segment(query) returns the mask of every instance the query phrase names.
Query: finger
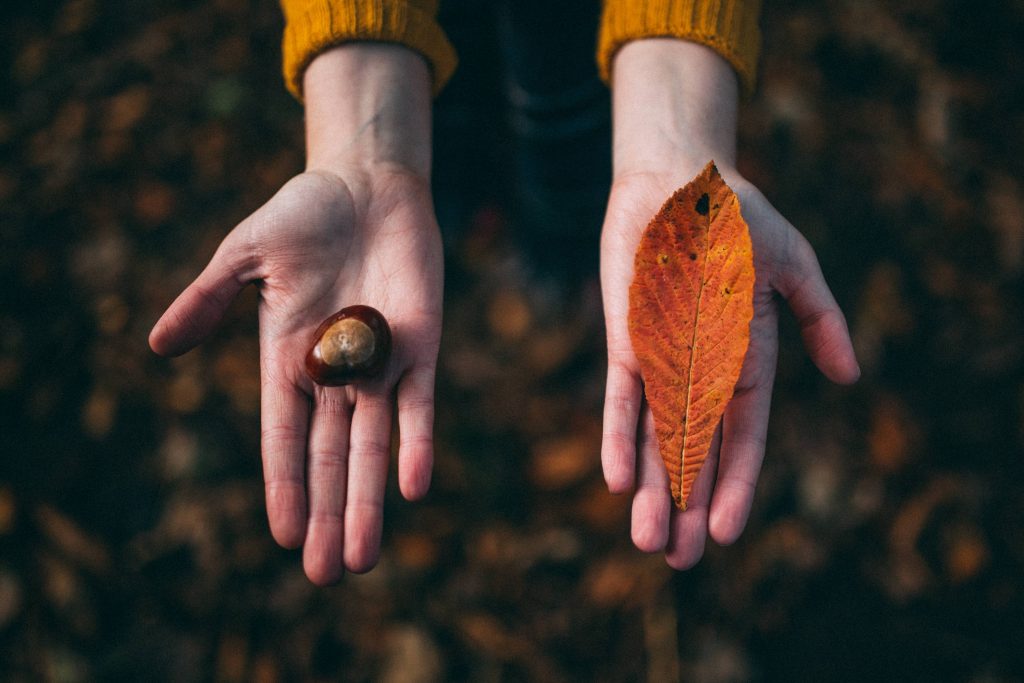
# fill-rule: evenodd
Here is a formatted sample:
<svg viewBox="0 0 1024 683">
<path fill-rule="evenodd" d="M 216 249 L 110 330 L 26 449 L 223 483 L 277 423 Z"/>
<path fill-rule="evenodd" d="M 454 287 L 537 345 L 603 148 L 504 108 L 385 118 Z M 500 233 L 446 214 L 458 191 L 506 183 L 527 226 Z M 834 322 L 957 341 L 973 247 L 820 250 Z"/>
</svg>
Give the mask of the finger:
<svg viewBox="0 0 1024 683">
<path fill-rule="evenodd" d="M 813 249 L 805 239 L 800 236 L 795 248 L 795 271 L 780 278 L 775 287 L 786 299 L 798 321 L 804 342 L 810 356 L 820 370 L 831 380 L 843 384 L 855 382 L 859 378 L 860 372 L 845 318 L 826 283 Z"/>
<path fill-rule="evenodd" d="M 634 545 L 643 552 L 659 552 L 664 550 L 668 539 L 671 502 L 668 475 L 661 457 L 651 414 L 649 408 L 645 407 L 643 411 L 640 442 L 640 460 L 638 464 L 638 486 L 633 499 L 631 532 Z"/>
<path fill-rule="evenodd" d="M 339 581 L 343 574 L 344 517 L 346 498 L 349 437 L 351 418 L 351 408 L 344 390 L 329 388 L 318 388 L 310 423 L 308 472 L 307 479 L 309 518 L 303 554 L 303 562 L 306 573 L 310 580 L 319 585 L 328 585 Z"/>
<path fill-rule="evenodd" d="M 358 396 L 352 420 L 348 480 L 348 495 L 345 511 L 345 530 L 344 562 L 347 569 L 356 573 L 366 572 L 376 565 L 379 556 L 385 486 L 389 457 L 391 422 L 391 399 L 383 390 L 361 392 Z"/>
<path fill-rule="evenodd" d="M 727 545 L 735 542 L 745 527 L 752 505 L 756 484 L 764 457 L 778 347 L 777 314 L 773 306 L 768 312 L 753 319 L 751 334 L 752 345 L 735 393 L 725 410 L 722 426 L 722 438 L 717 477 L 708 521 L 710 535 L 718 544 Z"/>
<path fill-rule="evenodd" d="M 613 361 L 609 363 L 604 409 L 601 457 L 603 472 L 609 491 L 613 493 L 622 493 L 632 488 L 637 464 L 637 428 L 642 398 L 642 387 L 638 374 L 620 363 Z"/>
<path fill-rule="evenodd" d="M 666 550 L 666 562 L 675 569 L 685 570 L 695 566 L 703 556 L 708 532 L 708 509 L 716 473 L 722 431 L 720 425 L 714 435 L 711 446 L 686 502 L 686 510 L 681 511 L 673 506 Z"/>
<path fill-rule="evenodd" d="M 276 370 L 269 370 L 264 359 L 261 396 L 261 441 L 268 517 L 272 535 L 279 544 L 287 548 L 295 548 L 303 544 L 306 530 L 307 509 L 304 479 L 304 470 L 309 418 L 309 398 L 295 384 L 286 380 Z"/>
<path fill-rule="evenodd" d="M 399 486 L 404 497 L 409 500 L 417 500 L 426 495 L 430 485 L 433 460 L 434 380 L 433 368 L 414 370 L 406 374 L 399 385 L 397 393 L 398 417 L 400 436 L 398 463 Z"/>
<path fill-rule="evenodd" d="M 150 333 L 149 342 L 152 349 L 162 356 L 175 356 L 183 354 L 200 343 L 216 328 L 230 304 L 251 279 L 252 262 L 231 234 L 222 243 L 205 269 L 175 300 L 163 314 Z"/>
</svg>

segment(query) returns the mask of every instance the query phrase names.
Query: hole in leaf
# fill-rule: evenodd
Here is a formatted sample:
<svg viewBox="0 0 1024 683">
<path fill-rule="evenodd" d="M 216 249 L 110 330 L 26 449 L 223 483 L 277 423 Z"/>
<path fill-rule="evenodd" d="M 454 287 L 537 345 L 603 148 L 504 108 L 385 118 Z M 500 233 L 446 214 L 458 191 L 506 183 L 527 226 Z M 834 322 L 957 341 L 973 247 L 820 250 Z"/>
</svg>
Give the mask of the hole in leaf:
<svg viewBox="0 0 1024 683">
<path fill-rule="evenodd" d="M 701 215 L 708 215 L 709 211 L 709 203 L 710 199 L 708 193 L 704 193 L 698 200 L 695 206 L 697 213 Z"/>
</svg>

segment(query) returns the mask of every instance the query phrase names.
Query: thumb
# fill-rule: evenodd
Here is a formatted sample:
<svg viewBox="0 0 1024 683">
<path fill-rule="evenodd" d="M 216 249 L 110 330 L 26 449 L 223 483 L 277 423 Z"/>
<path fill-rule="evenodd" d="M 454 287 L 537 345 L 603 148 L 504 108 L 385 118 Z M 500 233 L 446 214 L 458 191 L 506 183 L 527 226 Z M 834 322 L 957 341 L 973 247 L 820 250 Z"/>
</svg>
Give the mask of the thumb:
<svg viewBox="0 0 1024 683">
<path fill-rule="evenodd" d="M 856 381 L 860 373 L 846 321 L 825 280 L 813 249 L 803 236 L 796 233 L 797 237 L 793 249 L 792 270 L 780 277 L 776 287 L 786 300 L 798 321 L 805 346 L 816 365 L 828 378 L 837 383 L 848 384 Z"/>
<path fill-rule="evenodd" d="M 237 229 L 223 241 L 205 269 L 172 303 L 157 322 L 149 336 L 149 344 L 156 353 L 165 356 L 178 356 L 192 349 L 209 336 L 221 321 L 226 310 L 242 289 L 254 278 L 250 274 L 254 265 L 251 253 L 244 249 L 235 237 Z"/>
</svg>

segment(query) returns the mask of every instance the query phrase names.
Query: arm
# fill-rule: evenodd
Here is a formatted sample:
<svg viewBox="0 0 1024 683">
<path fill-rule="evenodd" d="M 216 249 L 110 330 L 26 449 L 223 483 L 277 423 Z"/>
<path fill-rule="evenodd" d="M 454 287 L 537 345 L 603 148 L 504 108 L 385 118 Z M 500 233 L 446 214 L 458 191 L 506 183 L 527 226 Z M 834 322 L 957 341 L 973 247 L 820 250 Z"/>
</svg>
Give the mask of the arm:
<svg viewBox="0 0 1024 683">
<path fill-rule="evenodd" d="M 307 108 L 307 168 L 228 234 L 207 267 L 167 310 L 150 335 L 151 347 L 163 355 L 182 354 L 211 334 L 234 297 L 250 282 L 259 288 L 262 447 L 268 516 L 273 537 L 284 547 L 304 546 L 303 561 L 309 579 L 321 584 L 337 581 L 345 569 L 358 572 L 370 570 L 378 559 L 393 410 L 397 407 L 400 434 L 399 485 L 408 500 L 423 496 L 429 485 L 432 457 L 433 384 L 441 325 L 442 251 L 429 191 L 431 78 L 426 63 L 418 54 L 398 45 L 353 43 L 322 53 L 306 68 L 303 85 Z M 395 337 L 392 358 L 382 377 L 356 386 L 325 388 L 313 384 L 304 372 L 303 359 L 318 322 L 338 309 L 358 302 L 378 308 L 390 322 Z"/>
<path fill-rule="evenodd" d="M 808 353 L 826 376 L 839 383 L 855 382 L 859 372 L 844 318 L 826 284 L 810 244 L 735 170 L 738 87 L 735 71 L 717 53 L 699 44 L 673 39 L 649 39 L 630 42 L 619 50 L 613 62 L 613 185 L 602 235 L 601 272 L 608 340 L 609 364 L 604 420 L 602 462 L 609 489 L 620 493 L 634 487 L 632 534 L 635 545 L 648 552 L 664 551 L 669 564 L 682 570 L 699 562 L 708 535 L 721 545 L 735 542 L 746 524 L 764 452 L 778 341 L 777 302 L 780 294 L 797 317 Z M 738 195 L 754 246 L 756 280 L 751 339 L 739 382 L 684 513 L 673 508 L 650 414 L 644 403 L 638 364 L 632 349 L 627 326 L 629 284 L 632 278 L 633 260 L 644 227 L 668 196 L 695 175 L 713 158 L 726 180 Z"/>
</svg>

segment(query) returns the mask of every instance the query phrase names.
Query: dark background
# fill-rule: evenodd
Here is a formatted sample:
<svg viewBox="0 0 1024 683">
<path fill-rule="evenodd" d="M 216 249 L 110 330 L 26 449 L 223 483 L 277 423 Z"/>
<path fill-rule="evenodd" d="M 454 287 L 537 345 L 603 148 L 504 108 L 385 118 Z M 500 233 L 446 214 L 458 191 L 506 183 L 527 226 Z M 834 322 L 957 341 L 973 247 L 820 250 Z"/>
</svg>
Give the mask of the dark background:
<svg viewBox="0 0 1024 683">
<path fill-rule="evenodd" d="M 280 12 L 271 0 L 4 2 L 0 17 L 0 673 L 3 680 L 462 680 L 753 681 L 894 680 L 998 682 L 1024 680 L 1024 350 L 1021 346 L 1024 256 L 1024 5 L 1020 0 L 766 1 L 760 89 L 742 111 L 740 169 L 808 236 L 849 319 L 864 374 L 852 389 L 830 386 L 806 359 L 791 320 L 786 319 L 767 456 L 748 531 L 733 548 L 710 547 L 698 568 L 678 575 L 628 541 L 629 499 L 605 493 L 598 463 L 604 364 L 603 331 L 593 266 L 600 215 L 589 198 L 568 212 L 579 220 L 552 264 L 551 239 L 521 199 L 541 191 L 538 147 L 509 142 L 516 123 L 500 105 L 509 79 L 487 5 L 450 2 L 443 15 L 464 66 L 438 103 L 436 193 L 448 249 L 445 336 L 441 353 L 434 488 L 424 503 L 406 504 L 390 485 L 381 566 L 330 589 L 315 589 L 302 575 L 299 554 L 275 547 L 266 528 L 258 454 L 258 376 L 254 290 L 248 290 L 214 340 L 178 360 L 159 359 L 146 346 L 147 331 L 170 300 L 197 273 L 227 231 L 303 167 L 302 112 L 280 84 Z M 606 174 L 607 147 L 592 156 L 596 177 Z M 552 194 L 571 207 L 572 182 Z M 593 26 L 562 26 L 590 37 Z"/>
</svg>

